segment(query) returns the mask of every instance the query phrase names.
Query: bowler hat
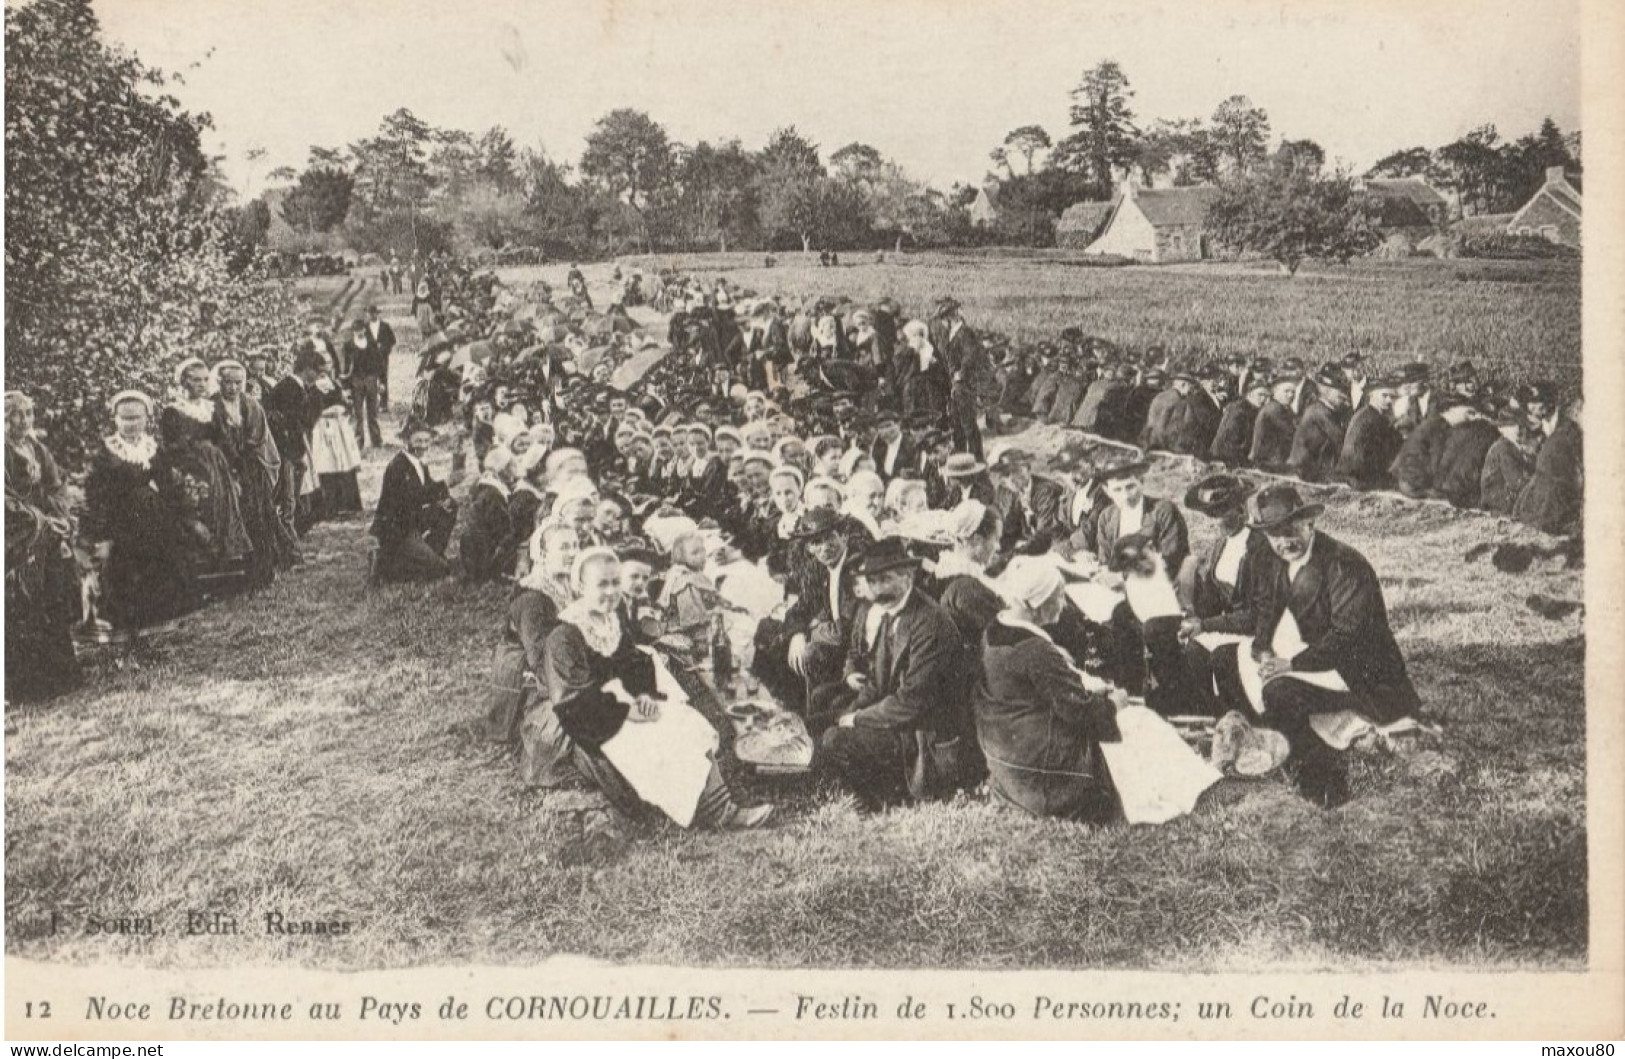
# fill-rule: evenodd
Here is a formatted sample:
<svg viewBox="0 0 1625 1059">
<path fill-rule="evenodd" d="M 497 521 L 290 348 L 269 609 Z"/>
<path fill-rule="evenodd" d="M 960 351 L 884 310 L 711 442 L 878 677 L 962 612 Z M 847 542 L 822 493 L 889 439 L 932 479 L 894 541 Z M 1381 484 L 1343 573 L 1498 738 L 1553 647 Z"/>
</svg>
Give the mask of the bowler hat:
<svg viewBox="0 0 1625 1059">
<path fill-rule="evenodd" d="M 856 569 L 860 575 L 871 576 L 892 570 L 917 565 L 920 561 L 909 552 L 903 539 L 896 537 L 887 537 L 869 547 L 863 554 Z"/>
<path fill-rule="evenodd" d="M 1248 525 L 1252 528 L 1264 531 L 1277 530 L 1300 520 L 1318 517 L 1324 510 L 1324 506 L 1317 503 L 1305 504 L 1295 487 L 1287 484 L 1274 484 L 1264 488 L 1249 500 Z"/>
<path fill-rule="evenodd" d="M 1337 389 L 1342 389 L 1348 387 L 1348 380 L 1341 368 L 1335 365 L 1324 365 L 1315 373 L 1313 380 L 1319 385 Z"/>
<path fill-rule="evenodd" d="M 988 468 L 972 454 L 968 453 L 957 452 L 948 456 L 941 469 L 941 473 L 945 478 L 966 477 L 983 472 Z"/>
<path fill-rule="evenodd" d="M 835 511 L 827 508 L 819 507 L 806 511 L 800 518 L 791 536 L 793 540 L 808 541 L 837 530 L 841 516 Z"/>
<path fill-rule="evenodd" d="M 1402 365 L 1397 374 L 1399 381 L 1403 383 L 1419 383 L 1427 380 L 1431 374 L 1431 366 L 1424 362 L 1414 361 Z"/>
<path fill-rule="evenodd" d="M 1184 497 L 1184 506 L 1208 516 L 1216 516 L 1227 510 L 1243 504 L 1251 492 L 1251 488 L 1237 477 L 1223 474 L 1206 477 L 1194 484 Z"/>
<path fill-rule="evenodd" d="M 1118 478 L 1143 476 L 1149 470 L 1149 463 L 1142 459 L 1124 461 L 1096 469 L 1095 476 L 1097 480 L 1104 481 Z"/>
<path fill-rule="evenodd" d="M 1017 467 L 1032 465 L 1033 457 L 1028 453 L 1018 448 L 1011 448 L 1002 451 L 992 465 L 991 470 L 995 473 L 1003 474 Z"/>
<path fill-rule="evenodd" d="M 933 317 L 940 318 L 957 312 L 961 307 L 959 302 L 951 297 L 940 297 L 933 304 Z"/>
</svg>

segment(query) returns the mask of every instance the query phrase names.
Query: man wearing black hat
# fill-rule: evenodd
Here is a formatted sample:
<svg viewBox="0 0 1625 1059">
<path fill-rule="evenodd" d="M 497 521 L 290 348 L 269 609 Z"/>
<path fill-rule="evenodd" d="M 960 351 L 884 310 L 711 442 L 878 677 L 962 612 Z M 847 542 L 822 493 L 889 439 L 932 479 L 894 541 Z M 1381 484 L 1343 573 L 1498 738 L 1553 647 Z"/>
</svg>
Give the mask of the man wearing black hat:
<svg viewBox="0 0 1625 1059">
<path fill-rule="evenodd" d="M 1403 438 L 1390 417 L 1397 393 L 1397 384 L 1391 380 L 1378 379 L 1367 382 L 1365 390 L 1366 403 L 1355 411 L 1350 421 L 1334 473 L 1335 478 L 1358 490 L 1391 489 L 1392 481 L 1389 470 L 1403 443 Z"/>
<path fill-rule="evenodd" d="M 1460 420 L 1452 424 L 1440 452 L 1433 493 L 1459 508 L 1476 508 L 1480 501 L 1480 480 L 1489 449 L 1500 439 L 1500 432 L 1493 421 L 1472 405 L 1468 404 L 1446 413 L 1446 419 L 1458 414 Z"/>
<path fill-rule="evenodd" d="M 1186 406 L 1187 394 L 1197 386 L 1194 376 L 1184 372 L 1173 374 L 1171 385 L 1154 396 L 1147 410 L 1145 422 L 1139 440 L 1139 446 L 1148 451 L 1171 451 L 1177 442 Z M 1147 382 L 1153 378 L 1153 373 L 1147 372 Z"/>
<path fill-rule="evenodd" d="M 1434 395 L 1429 383 L 1431 368 L 1426 362 L 1414 361 L 1401 366 L 1395 378 L 1399 385 L 1394 411 L 1396 425 L 1402 433 L 1408 435 L 1434 411 Z"/>
<path fill-rule="evenodd" d="M 1240 467 L 1246 464 L 1252 440 L 1255 422 L 1259 411 L 1269 399 L 1270 385 L 1266 377 L 1250 377 L 1241 395 L 1225 404 L 1208 453 L 1208 458 L 1232 467 Z"/>
<path fill-rule="evenodd" d="M 1511 516 L 1518 497 L 1532 474 L 1534 461 L 1531 430 L 1524 410 L 1508 406 L 1500 410 L 1495 420 L 1500 437 L 1486 454 L 1480 477 L 1480 506 L 1485 510 L 1501 516 Z"/>
<path fill-rule="evenodd" d="M 1584 502 L 1583 431 L 1581 421 L 1584 399 L 1576 398 L 1566 411 L 1560 406 L 1553 408 L 1549 418 L 1539 425 L 1545 436 L 1536 455 L 1532 476 L 1520 494 L 1514 508 L 1514 516 L 1547 534 L 1577 535 L 1583 527 Z"/>
<path fill-rule="evenodd" d="M 456 519 L 457 506 L 445 484 L 431 477 L 426 461 L 435 435 L 425 422 L 410 419 L 401 433 L 406 447 L 394 457 L 385 469 L 371 533 L 378 543 L 372 575 L 381 581 L 415 581 L 439 579 L 452 571 L 445 554 Z"/>
<path fill-rule="evenodd" d="M 1283 732 L 1291 748 L 1287 767 L 1301 793 L 1316 803 L 1332 809 L 1348 799 L 1346 766 L 1339 753 L 1323 742 L 1310 721 L 1316 715 L 1349 710 L 1377 724 L 1389 724 L 1415 713 L 1421 706 L 1389 624 L 1379 580 L 1371 566 L 1357 551 L 1315 528 L 1322 506 L 1304 503 L 1294 486 L 1271 485 L 1252 498 L 1249 524 L 1265 535 L 1276 557 L 1264 578 L 1252 648 L 1263 680 L 1263 715 L 1256 722 Z M 1310 674 L 1347 690 L 1335 690 L 1292 677 L 1294 673 Z M 1251 714 L 1247 701 L 1232 698 L 1228 705 Z M 1236 681 L 1220 680 L 1220 689 L 1240 687 Z"/>
<path fill-rule="evenodd" d="M 811 560 L 796 564 L 786 587 L 787 596 L 795 597 L 778 624 L 763 620 L 758 631 L 757 673 L 769 690 L 796 709 L 806 702 L 808 691 L 839 678 L 854 619 L 860 604 L 857 591 L 857 550 L 868 543 L 868 534 L 855 521 L 826 508 L 807 510 L 798 523 L 793 538 Z"/>
<path fill-rule="evenodd" d="M 1306 408 L 1295 433 L 1287 465 L 1296 476 L 1306 482 L 1316 483 L 1326 481 L 1336 465 L 1341 453 L 1349 419 L 1348 406 L 1349 399 L 1348 382 L 1339 368 L 1326 367 L 1316 374 L 1314 382 L 1318 390 L 1315 401 Z"/>
<path fill-rule="evenodd" d="M 1405 495 L 1417 499 L 1433 496 L 1437 486 L 1441 458 L 1452 426 L 1465 418 L 1469 399 L 1457 394 L 1435 395 L 1430 400 L 1431 411 L 1407 436 L 1390 469 L 1397 488 Z"/>
<path fill-rule="evenodd" d="M 1279 474 L 1286 470 L 1297 425 L 1293 404 L 1300 380 L 1290 377 L 1280 377 L 1273 382 L 1269 400 L 1260 408 L 1255 421 L 1248 461 L 1253 467 Z"/>
<path fill-rule="evenodd" d="M 913 441 L 904 433 L 898 416 L 894 412 L 882 411 L 876 415 L 876 435 L 869 452 L 876 463 L 875 471 L 888 482 L 899 476 L 912 476 L 918 472 L 918 453 Z"/>
<path fill-rule="evenodd" d="M 991 469 L 998 480 L 994 507 L 1004 521 L 999 550 L 1006 555 L 1024 542 L 1048 551 L 1048 544 L 1067 534 L 1067 491 L 1060 483 L 1032 473 L 1032 456 L 1020 449 L 1008 449 L 1001 453 Z"/>
<path fill-rule="evenodd" d="M 1099 378 L 1089 384 L 1071 421 L 1072 426 L 1103 437 L 1118 438 L 1122 431 L 1123 407 L 1129 395 L 1133 373 L 1129 365 L 1105 366 Z"/>
<path fill-rule="evenodd" d="M 1183 506 L 1217 520 L 1221 533 L 1193 554 L 1181 573 L 1179 588 L 1190 614 L 1181 626 L 1186 663 L 1201 694 L 1211 696 L 1214 670 L 1212 653 L 1195 639 L 1201 633 L 1251 634 L 1256 624 L 1256 611 L 1264 586 L 1264 574 L 1271 569 L 1275 558 L 1264 536 L 1247 525 L 1246 502 L 1252 488 L 1231 475 L 1213 475 L 1199 481 L 1185 494 Z"/>
<path fill-rule="evenodd" d="M 854 628 L 848 655 L 863 662 L 848 665 L 844 683 L 854 695 L 839 719 L 820 739 L 820 766 L 834 773 L 871 810 L 902 801 L 940 797 L 980 778 L 979 755 L 967 705 L 967 672 L 959 633 L 942 608 L 913 587 L 917 562 L 899 538 L 889 538 L 866 550 L 859 567 L 872 600 L 864 624 Z M 871 620 L 876 625 L 871 649 L 867 626 Z"/>
<path fill-rule="evenodd" d="M 1177 433 L 1173 439 L 1173 451 L 1203 459 L 1207 459 L 1223 415 L 1223 407 L 1229 396 L 1230 381 L 1223 369 L 1216 366 L 1210 366 L 1202 371 L 1185 397 L 1183 415 L 1179 418 Z"/>
<path fill-rule="evenodd" d="M 977 416 L 978 393 L 987 385 L 992 373 L 986 352 L 977 336 L 965 323 L 956 300 L 946 297 L 937 300 L 931 328 L 931 343 L 944 359 L 951 374 L 950 411 L 957 449 L 982 459 L 984 451 Z"/>
</svg>

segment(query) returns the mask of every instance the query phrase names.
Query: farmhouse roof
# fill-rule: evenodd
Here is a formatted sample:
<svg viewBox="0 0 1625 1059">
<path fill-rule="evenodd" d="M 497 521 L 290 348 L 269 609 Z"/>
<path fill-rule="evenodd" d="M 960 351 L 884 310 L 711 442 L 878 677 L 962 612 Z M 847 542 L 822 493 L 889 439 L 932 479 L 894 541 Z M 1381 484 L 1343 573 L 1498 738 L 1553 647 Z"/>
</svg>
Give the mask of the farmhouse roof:
<svg viewBox="0 0 1625 1059">
<path fill-rule="evenodd" d="M 1546 172 L 1546 181 L 1524 206 L 1517 211 L 1508 222 L 1509 227 L 1517 226 L 1528 212 L 1544 199 L 1548 199 L 1578 220 L 1582 214 L 1581 193 L 1567 180 L 1563 167 L 1549 167 Z"/>
<path fill-rule="evenodd" d="M 1133 196 L 1147 220 L 1155 227 L 1164 227 L 1203 224 L 1208 208 L 1217 200 L 1219 188 L 1208 186 L 1194 186 L 1163 189 L 1135 189 Z"/>
<path fill-rule="evenodd" d="M 1115 205 L 1114 201 L 1097 202 L 1083 201 L 1069 206 L 1061 215 L 1057 223 L 1057 232 L 1084 232 L 1092 234 L 1100 231 L 1105 225 Z"/>
<path fill-rule="evenodd" d="M 1368 193 L 1379 195 L 1386 199 L 1404 199 L 1424 209 L 1430 206 L 1446 206 L 1449 202 L 1442 194 L 1419 177 L 1403 177 L 1399 178 L 1367 178 L 1364 184 Z"/>
</svg>

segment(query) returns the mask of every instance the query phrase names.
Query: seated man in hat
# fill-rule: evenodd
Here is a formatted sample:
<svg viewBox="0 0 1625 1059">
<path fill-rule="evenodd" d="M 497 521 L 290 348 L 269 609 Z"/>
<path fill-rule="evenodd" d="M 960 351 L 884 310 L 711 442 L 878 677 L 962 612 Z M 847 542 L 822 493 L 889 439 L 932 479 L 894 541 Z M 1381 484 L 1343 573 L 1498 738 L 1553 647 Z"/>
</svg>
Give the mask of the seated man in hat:
<svg viewBox="0 0 1625 1059">
<path fill-rule="evenodd" d="M 1118 541 L 1129 536 L 1142 537 L 1161 558 L 1163 567 L 1171 578 L 1181 570 L 1189 551 L 1186 523 L 1177 506 L 1166 500 L 1148 497 L 1143 492 L 1143 478 L 1149 466 L 1143 461 L 1132 461 L 1101 468 L 1094 474 L 1109 502 L 1094 519 L 1081 521 L 1070 543 L 1072 552 L 1090 551 L 1103 567 L 1111 568 L 1116 559 Z M 1124 601 L 1111 616 L 1107 666 L 1109 676 L 1132 695 L 1143 695 L 1147 673 L 1144 632 L 1132 608 Z"/>
<path fill-rule="evenodd" d="M 1333 477 L 1356 489 L 1367 490 L 1391 488 L 1392 482 L 1389 470 L 1403 442 L 1403 438 L 1394 424 L 1391 413 L 1397 394 L 1397 383 L 1387 379 L 1367 380 L 1364 394 L 1366 403 L 1356 410 L 1350 420 Z"/>
<path fill-rule="evenodd" d="M 1197 482 L 1184 496 L 1184 506 L 1218 521 L 1219 534 L 1190 556 L 1181 572 L 1179 591 L 1188 613 L 1179 634 L 1185 645 L 1185 660 L 1194 680 L 1212 708 L 1218 704 L 1213 699 L 1213 652 L 1196 638 L 1205 633 L 1250 635 L 1256 624 L 1256 611 L 1263 586 L 1263 574 L 1272 567 L 1274 557 L 1264 536 L 1247 525 L 1246 501 L 1252 490 L 1244 481 L 1229 475 L 1214 475 Z"/>
<path fill-rule="evenodd" d="M 1459 508 L 1477 508 L 1480 498 L 1480 480 L 1488 451 L 1501 436 L 1495 422 L 1470 403 L 1462 408 L 1460 421 L 1451 426 L 1440 452 L 1433 494 Z"/>
<path fill-rule="evenodd" d="M 1217 680 L 1227 705 L 1286 735 L 1290 751 L 1286 767 L 1302 794 L 1317 804 L 1332 808 L 1349 799 L 1345 761 L 1321 734 L 1330 731 L 1329 716 L 1347 711 L 1377 725 L 1389 724 L 1416 713 L 1421 705 L 1388 621 L 1380 583 L 1368 561 L 1351 547 L 1316 529 L 1322 505 L 1305 503 L 1291 485 L 1271 485 L 1254 496 L 1249 505 L 1249 525 L 1264 534 L 1275 557 L 1262 576 L 1249 662 L 1255 661 L 1262 683 L 1257 710 L 1249 696 L 1235 694 L 1246 685 L 1234 671 Z"/>
<path fill-rule="evenodd" d="M 955 452 L 945 458 L 940 467 L 939 475 L 945 487 L 931 506 L 950 510 L 966 499 L 974 499 L 990 507 L 997 506 L 994 486 L 987 472 L 988 468 L 978 456 L 964 452 Z"/>
<path fill-rule="evenodd" d="M 1221 367 L 1211 365 L 1203 369 L 1185 396 L 1183 414 L 1178 418 L 1176 434 L 1171 438 L 1173 451 L 1203 459 L 1207 459 L 1222 418 L 1224 406 L 1232 396 L 1232 381 Z"/>
<path fill-rule="evenodd" d="M 1554 401 L 1548 418 L 1540 422 L 1537 429 L 1545 437 L 1540 441 L 1531 476 L 1516 500 L 1513 513 L 1519 520 L 1546 533 L 1561 535 L 1577 535 L 1583 530 L 1584 508 L 1584 482 L 1583 397 L 1576 397 L 1566 410 Z"/>
<path fill-rule="evenodd" d="M 1006 556 L 1020 545 L 1029 545 L 1039 551 L 1047 551 L 1052 542 L 1068 534 L 1068 491 L 1055 480 L 1032 474 L 1032 456 L 1021 449 L 1005 449 L 990 470 L 998 479 L 994 508 L 1002 518 L 1003 530 L 999 551 Z"/>
<path fill-rule="evenodd" d="M 1071 421 L 1072 426 L 1099 436 L 1116 439 L 1122 437 L 1126 406 L 1132 387 L 1134 372 L 1132 365 L 1123 364 L 1103 366 L 1100 376 L 1089 384 Z"/>
<path fill-rule="evenodd" d="M 1292 473 L 1305 482 L 1315 483 L 1327 481 L 1335 467 L 1341 453 L 1349 419 L 1349 383 L 1340 368 L 1328 366 L 1317 373 L 1313 381 L 1316 389 L 1315 398 L 1304 410 L 1293 438 L 1292 449 L 1287 462 Z"/>
<path fill-rule="evenodd" d="M 911 476 L 918 473 L 919 458 L 915 444 L 903 431 L 899 416 L 893 412 L 883 410 L 877 414 L 875 439 L 869 450 L 875 462 L 875 471 L 888 482 L 900 476 Z"/>
<path fill-rule="evenodd" d="M 1229 401 L 1224 405 L 1220 420 L 1207 454 L 1208 458 L 1231 467 L 1241 467 L 1246 465 L 1252 441 L 1255 423 L 1260 410 L 1270 398 L 1270 380 L 1266 377 L 1248 377 L 1245 383 L 1242 395 Z"/>
<path fill-rule="evenodd" d="M 1178 437 L 1186 408 L 1187 395 L 1197 386 L 1195 378 L 1185 371 L 1172 375 L 1171 384 L 1153 397 L 1147 410 L 1144 425 L 1139 438 L 1140 447 L 1148 451 L 1172 451 Z M 1148 382 L 1153 374 L 1147 373 Z"/>
<path fill-rule="evenodd" d="M 371 534 L 378 542 L 373 575 L 383 581 L 434 580 L 452 572 L 445 554 L 456 520 L 457 506 L 445 484 L 432 478 L 426 462 L 435 435 L 425 422 L 410 419 L 401 434 L 407 446 L 391 460 L 384 473 Z"/>
<path fill-rule="evenodd" d="M 781 618 L 764 620 L 758 628 L 755 670 L 765 686 L 792 709 L 804 710 L 809 691 L 837 679 L 843 667 L 854 616 L 859 607 L 857 555 L 870 541 L 868 534 L 851 520 L 830 509 L 821 507 L 806 511 L 799 520 L 790 544 L 805 553 L 791 559 L 786 581 L 786 597 L 793 597 Z"/>
<path fill-rule="evenodd" d="M 1297 424 L 1294 403 L 1299 385 L 1298 378 L 1287 376 L 1277 378 L 1272 382 L 1269 399 L 1261 406 L 1255 419 L 1251 444 L 1247 462 L 1253 467 L 1274 473 L 1286 472 Z"/>
<path fill-rule="evenodd" d="M 940 606 L 914 587 L 917 561 L 898 538 L 888 538 L 867 550 L 858 566 L 872 600 L 863 626 L 854 626 L 849 656 L 863 661 L 846 667 L 845 686 L 852 694 L 837 721 L 819 740 L 820 763 L 856 795 L 864 809 L 877 809 L 897 802 L 947 796 L 963 784 L 978 782 L 983 772 L 968 709 L 964 651 L 957 628 Z M 873 647 L 869 647 L 869 621 L 874 623 Z"/>
<path fill-rule="evenodd" d="M 1431 409 L 1426 416 L 1406 437 L 1390 468 L 1390 472 L 1400 492 L 1415 499 L 1423 499 L 1434 495 L 1439 479 L 1440 462 L 1452 427 L 1465 419 L 1471 402 L 1465 397 L 1455 394 L 1434 395 L 1430 401 Z"/>
</svg>

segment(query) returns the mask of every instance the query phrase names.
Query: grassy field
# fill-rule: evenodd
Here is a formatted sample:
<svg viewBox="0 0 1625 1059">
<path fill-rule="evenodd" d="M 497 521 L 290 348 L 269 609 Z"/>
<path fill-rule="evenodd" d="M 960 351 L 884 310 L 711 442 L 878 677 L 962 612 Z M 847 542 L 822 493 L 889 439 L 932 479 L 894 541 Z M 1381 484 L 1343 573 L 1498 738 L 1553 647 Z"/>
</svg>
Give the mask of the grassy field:
<svg viewBox="0 0 1625 1059">
<path fill-rule="evenodd" d="M 218 605 L 132 655 L 97 654 L 85 689 L 46 706 L 8 712 L 6 902 L 8 953 L 31 957 L 180 967 L 279 962 L 348 969 L 468 961 L 522 963 L 564 952 L 635 962 L 847 966 L 1251 968 L 1429 966 L 1576 968 L 1587 959 L 1583 613 L 1544 619 L 1525 603 L 1531 595 L 1579 601 L 1580 575 L 1546 559 L 1516 577 L 1463 557 L 1478 542 L 1529 539 L 1508 523 L 1390 499 L 1330 494 L 1326 528 L 1366 552 L 1380 572 L 1394 625 L 1427 708 L 1447 731 L 1442 747 L 1355 763 L 1353 803 L 1329 814 L 1307 807 L 1280 780 L 1221 782 L 1189 817 L 1163 827 L 1096 830 L 1026 819 L 974 801 L 860 817 L 844 799 L 806 780 L 754 782 L 747 793 L 782 805 L 781 822 L 766 832 L 724 837 L 652 826 L 617 844 L 583 836 L 579 817 L 519 785 L 513 765 L 478 739 L 490 655 L 506 600 L 498 588 L 365 586 L 364 522 L 319 526 L 309 542 L 321 555 L 262 594 Z M 973 322 L 995 304 L 1025 315 L 1038 297 L 1058 319 L 1068 284 L 1099 284 L 1107 302 L 1152 281 L 1138 273 L 1048 272 L 1020 262 L 1009 266 L 774 270 L 765 279 L 920 303 L 940 280 L 963 292 Z M 355 926 L 341 937 L 268 937 L 259 916 L 276 910 L 291 919 L 347 919 Z M 84 936 L 85 916 L 152 915 L 158 936 Z M 1233 320 L 1227 285 L 1253 279 L 1167 276 Z M 1563 311 L 1521 320 L 1533 349 L 1560 348 L 1568 333 Z M 238 936 L 182 936 L 187 911 L 230 913 L 243 928 Z M 1282 318 L 1250 318 L 1247 333 L 1289 339 L 1312 314 L 1295 303 Z M 1176 496 L 1195 472 L 1169 464 L 1151 478 L 1151 492 Z M 1333 280 L 1258 280 L 1261 289 L 1318 293 Z M 368 455 L 362 493 L 375 497 L 384 457 Z M 1020 443 L 1053 451 L 1061 432 L 1039 427 Z M 1439 344 L 1461 342 L 1440 312 L 1432 327 Z M 1105 302 L 1084 301 L 1066 313 L 1105 312 Z M 403 316 L 396 325 L 408 350 L 416 338 Z M 1198 540 L 1214 528 L 1193 514 Z"/>
<path fill-rule="evenodd" d="M 848 296 L 864 303 L 890 293 L 912 314 L 927 312 L 934 297 L 949 293 L 962 303 L 969 322 L 1004 332 L 1019 342 L 1053 337 L 1070 325 L 1135 349 L 1159 342 L 1176 356 L 1200 358 L 1212 354 L 1302 358 L 1310 366 L 1354 351 L 1387 366 L 1418 359 L 1441 365 L 1466 357 L 1510 380 L 1549 378 L 1578 392 L 1581 362 L 1580 273 L 1578 262 L 1408 261 L 1357 261 L 1346 267 L 1307 265 L 1293 278 L 1261 268 L 1215 263 L 1161 267 L 1089 267 L 1080 254 L 1042 253 L 996 259 L 965 255 L 889 255 L 882 265 L 871 255 L 850 255 L 838 269 L 822 268 L 796 254 L 781 254 L 778 266 L 766 270 L 760 254 L 661 256 L 639 262 L 729 279 L 766 294 Z M 988 282 L 990 267 L 1000 279 Z"/>
</svg>

